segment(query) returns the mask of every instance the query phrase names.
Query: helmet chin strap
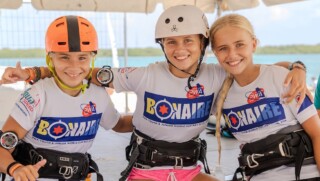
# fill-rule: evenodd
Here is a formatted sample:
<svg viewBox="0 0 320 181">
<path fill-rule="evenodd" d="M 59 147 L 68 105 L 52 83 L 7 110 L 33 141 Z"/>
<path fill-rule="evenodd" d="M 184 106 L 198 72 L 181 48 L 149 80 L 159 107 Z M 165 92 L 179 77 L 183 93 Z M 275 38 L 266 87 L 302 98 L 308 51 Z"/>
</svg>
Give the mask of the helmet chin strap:
<svg viewBox="0 0 320 181">
<path fill-rule="evenodd" d="M 198 72 L 199 72 L 200 66 L 202 62 L 205 52 L 205 47 L 202 51 L 201 49 L 201 53 L 198 63 L 196 70 L 193 74 L 184 70 L 181 69 L 176 66 L 172 63 L 170 61 L 167 57 L 166 53 L 165 53 L 163 44 L 160 43 L 160 45 L 165 55 L 165 57 L 168 63 L 172 65 L 175 68 L 180 71 L 190 75 L 189 79 L 188 77 L 188 82 L 187 82 L 189 90 L 190 89 L 192 88 L 191 84 L 192 80 L 193 82 L 197 76 Z"/>
<path fill-rule="evenodd" d="M 91 63 L 91 69 L 88 76 L 88 83 L 86 84 L 82 84 L 75 87 L 71 87 L 65 84 L 60 80 L 55 71 L 55 69 L 51 62 L 51 57 L 48 55 L 46 55 L 46 63 L 48 67 L 48 68 L 52 74 L 54 78 L 62 88 L 70 90 L 81 90 L 82 93 L 84 93 L 86 89 L 90 87 L 91 80 L 92 76 L 92 72 L 94 68 L 94 65 L 95 59 L 94 57 Z"/>
</svg>

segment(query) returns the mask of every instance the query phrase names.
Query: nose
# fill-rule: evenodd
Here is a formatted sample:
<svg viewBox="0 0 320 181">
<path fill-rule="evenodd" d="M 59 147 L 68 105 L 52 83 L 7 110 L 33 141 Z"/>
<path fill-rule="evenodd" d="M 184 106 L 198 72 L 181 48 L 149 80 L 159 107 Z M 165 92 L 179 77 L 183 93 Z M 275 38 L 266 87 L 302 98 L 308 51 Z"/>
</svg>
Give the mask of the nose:
<svg viewBox="0 0 320 181">
<path fill-rule="evenodd" d="M 185 50 L 186 48 L 186 47 L 185 43 L 181 42 L 178 42 L 176 46 L 176 50 L 178 51 L 181 50 Z"/>
<path fill-rule="evenodd" d="M 78 66 L 78 62 L 77 58 L 73 57 L 70 57 L 69 65 L 73 67 L 77 67 Z"/>
<path fill-rule="evenodd" d="M 234 48 L 230 48 L 228 52 L 228 57 L 227 55 L 228 59 L 230 59 L 231 60 L 237 57 L 238 56 L 237 52 Z"/>
</svg>

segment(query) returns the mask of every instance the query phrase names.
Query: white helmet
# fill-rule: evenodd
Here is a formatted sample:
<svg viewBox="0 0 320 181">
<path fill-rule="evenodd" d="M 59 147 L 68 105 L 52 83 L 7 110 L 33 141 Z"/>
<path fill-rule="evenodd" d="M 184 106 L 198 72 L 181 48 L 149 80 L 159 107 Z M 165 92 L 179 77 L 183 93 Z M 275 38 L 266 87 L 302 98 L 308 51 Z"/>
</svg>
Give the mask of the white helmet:
<svg viewBox="0 0 320 181">
<path fill-rule="evenodd" d="M 158 19 L 156 26 L 155 35 L 155 39 L 157 43 L 159 39 L 167 37 L 187 35 L 196 34 L 202 34 L 207 39 L 209 35 L 209 28 L 207 19 L 204 13 L 200 9 L 195 6 L 189 5 L 180 5 L 171 7 L 164 11 Z"/>
</svg>

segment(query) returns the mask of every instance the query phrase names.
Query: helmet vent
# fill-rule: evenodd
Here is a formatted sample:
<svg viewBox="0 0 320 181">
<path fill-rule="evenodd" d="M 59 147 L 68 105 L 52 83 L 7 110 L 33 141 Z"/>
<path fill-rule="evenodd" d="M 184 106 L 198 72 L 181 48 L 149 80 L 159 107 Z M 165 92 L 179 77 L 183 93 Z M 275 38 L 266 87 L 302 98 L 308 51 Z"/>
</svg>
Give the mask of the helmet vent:
<svg viewBox="0 0 320 181">
<path fill-rule="evenodd" d="M 90 45 L 90 42 L 84 41 L 86 42 L 82 42 L 83 45 Z"/>
<path fill-rule="evenodd" d="M 62 23 L 59 23 L 55 26 L 58 27 L 62 25 L 64 25 L 64 22 L 60 22 Z"/>
<path fill-rule="evenodd" d="M 165 21 L 166 24 L 170 23 L 170 19 L 168 17 Z"/>
<path fill-rule="evenodd" d="M 58 42 L 58 45 L 66 45 L 66 42 Z"/>
<path fill-rule="evenodd" d="M 178 20 L 180 22 L 184 21 L 183 20 L 183 17 L 179 17 Z"/>
<path fill-rule="evenodd" d="M 85 25 L 85 26 L 89 27 L 89 25 L 83 22 L 81 22 L 81 25 Z"/>
</svg>

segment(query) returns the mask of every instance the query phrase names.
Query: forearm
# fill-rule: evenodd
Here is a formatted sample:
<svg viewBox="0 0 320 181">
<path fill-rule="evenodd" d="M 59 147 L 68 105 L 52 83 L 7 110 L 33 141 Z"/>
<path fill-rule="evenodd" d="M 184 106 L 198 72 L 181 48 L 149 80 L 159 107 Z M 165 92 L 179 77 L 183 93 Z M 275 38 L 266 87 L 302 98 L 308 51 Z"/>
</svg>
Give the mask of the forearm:
<svg viewBox="0 0 320 181">
<path fill-rule="evenodd" d="M 313 146 L 314 156 L 317 166 L 318 170 L 320 171 L 320 137 L 315 137 L 313 138 L 312 139 Z"/>
<path fill-rule="evenodd" d="M 126 116 L 121 116 L 117 124 L 113 129 L 114 131 L 123 133 L 127 132 L 131 132 L 133 131 L 133 127 L 132 120 L 133 116 L 131 115 L 124 115 Z"/>
<path fill-rule="evenodd" d="M 275 63 L 275 65 L 283 67 L 289 69 L 289 67 L 291 64 L 291 62 L 283 61 L 284 62 L 279 62 Z"/>
<path fill-rule="evenodd" d="M 40 67 L 41 73 L 41 79 L 47 78 L 48 77 L 52 77 L 52 75 L 50 71 L 47 67 Z"/>
<path fill-rule="evenodd" d="M 0 147 L 0 172 L 5 173 L 7 173 L 7 168 L 9 165 L 10 164 L 15 161 L 11 155 L 11 153 L 7 150 L 3 148 Z"/>
</svg>

